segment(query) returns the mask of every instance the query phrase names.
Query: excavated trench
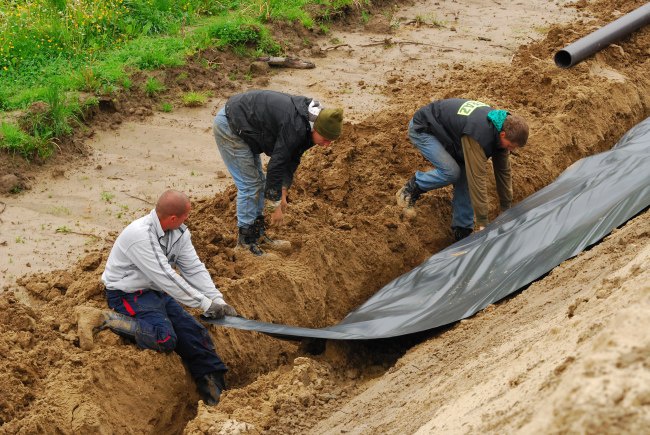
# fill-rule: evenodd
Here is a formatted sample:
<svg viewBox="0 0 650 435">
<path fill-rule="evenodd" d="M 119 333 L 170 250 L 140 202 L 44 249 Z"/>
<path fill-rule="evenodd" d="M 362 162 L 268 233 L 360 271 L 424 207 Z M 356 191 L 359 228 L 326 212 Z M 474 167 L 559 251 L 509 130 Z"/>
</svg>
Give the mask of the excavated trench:
<svg viewBox="0 0 650 435">
<path fill-rule="evenodd" d="M 543 41 L 518 48 L 509 67 L 497 64 L 453 66 L 435 83 L 425 74 L 399 78 L 384 88 L 390 104 L 357 124 L 345 124 L 345 135 L 331 149 L 315 150 L 304 156 L 290 199 L 291 213 L 281 234 L 294 245 L 294 252 L 258 259 L 231 249 L 235 244 L 235 188 L 195 201 L 189 224 L 198 253 L 228 301 L 246 318 L 309 327 L 322 327 L 336 323 L 385 284 L 451 243 L 449 189 L 427 193 L 418 204 L 418 215 L 409 221 L 394 204 L 394 194 L 413 171 L 426 165 L 404 134 L 411 114 L 431 99 L 463 95 L 512 110 L 529 120 L 531 131 L 529 145 L 512 156 L 516 202 L 552 182 L 558 174 L 578 159 L 610 148 L 626 130 L 650 115 L 649 29 L 643 30 L 570 70 L 557 69 L 550 60 L 554 50 L 568 41 L 567 26 L 553 26 Z M 108 331 L 99 333 L 95 349 L 87 353 L 78 348 L 74 308 L 81 305 L 104 306 L 100 277 L 112 241 L 69 269 L 21 278 L 21 292 L 0 294 L 0 352 L 3 356 L 0 387 L 0 432 L 7 433 L 112 433 L 188 433 L 216 431 L 211 422 L 228 420 L 233 413 L 247 417 L 265 432 L 303 432 L 310 427 L 288 419 L 298 411 L 322 417 L 347 399 L 361 380 L 379 377 L 389 369 L 400 355 L 423 336 L 369 343 L 330 343 L 320 356 L 310 356 L 305 346 L 256 333 L 211 327 L 218 351 L 230 368 L 227 380 L 232 388 L 215 409 L 197 408 L 198 397 L 177 356 L 137 350 Z M 296 380 L 301 381 L 297 402 L 272 400 L 269 392 L 282 382 L 286 389 L 297 388 Z M 600 2 L 603 20 L 617 2 Z M 497 201 L 492 197 L 492 217 L 497 213 Z"/>
</svg>

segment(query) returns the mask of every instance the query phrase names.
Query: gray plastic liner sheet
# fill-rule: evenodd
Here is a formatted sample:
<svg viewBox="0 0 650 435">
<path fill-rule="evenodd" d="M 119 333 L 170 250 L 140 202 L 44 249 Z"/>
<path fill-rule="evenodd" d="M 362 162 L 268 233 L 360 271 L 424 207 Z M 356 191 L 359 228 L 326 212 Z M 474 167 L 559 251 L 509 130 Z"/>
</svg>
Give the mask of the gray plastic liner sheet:
<svg viewBox="0 0 650 435">
<path fill-rule="evenodd" d="M 556 181 L 527 198 L 502 214 L 482 231 L 456 243 L 434 255 L 419 266 L 389 283 L 356 310 L 350 313 L 337 325 L 320 329 L 314 329 L 266 323 L 234 317 L 208 321 L 214 324 L 241 329 L 257 331 L 285 338 L 303 337 L 348 340 L 389 338 L 436 328 L 468 317 L 525 286 L 603 237 L 650 205 L 650 117 L 624 135 L 612 150 L 580 160 L 565 170 Z"/>
</svg>

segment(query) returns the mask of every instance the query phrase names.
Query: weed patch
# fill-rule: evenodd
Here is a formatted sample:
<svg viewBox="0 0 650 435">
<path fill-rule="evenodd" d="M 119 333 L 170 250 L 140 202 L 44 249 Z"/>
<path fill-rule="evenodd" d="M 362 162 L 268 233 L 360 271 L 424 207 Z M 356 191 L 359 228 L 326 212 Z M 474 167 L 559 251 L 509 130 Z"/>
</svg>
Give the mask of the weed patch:
<svg viewBox="0 0 650 435">
<path fill-rule="evenodd" d="M 187 92 L 183 97 L 183 104 L 188 107 L 195 107 L 204 106 L 208 100 L 208 96 L 204 93 L 200 92 Z"/>
</svg>

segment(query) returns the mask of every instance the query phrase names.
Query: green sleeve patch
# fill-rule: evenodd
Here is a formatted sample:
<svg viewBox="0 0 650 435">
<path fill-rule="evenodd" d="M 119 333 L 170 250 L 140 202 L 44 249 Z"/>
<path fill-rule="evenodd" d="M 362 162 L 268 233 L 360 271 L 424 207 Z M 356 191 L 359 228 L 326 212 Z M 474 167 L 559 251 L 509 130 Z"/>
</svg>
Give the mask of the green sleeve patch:
<svg viewBox="0 0 650 435">
<path fill-rule="evenodd" d="M 476 108 L 488 106 L 487 104 L 477 101 L 469 100 L 471 101 L 466 101 L 459 109 L 457 113 L 459 115 L 465 116 L 469 116 Z"/>
</svg>

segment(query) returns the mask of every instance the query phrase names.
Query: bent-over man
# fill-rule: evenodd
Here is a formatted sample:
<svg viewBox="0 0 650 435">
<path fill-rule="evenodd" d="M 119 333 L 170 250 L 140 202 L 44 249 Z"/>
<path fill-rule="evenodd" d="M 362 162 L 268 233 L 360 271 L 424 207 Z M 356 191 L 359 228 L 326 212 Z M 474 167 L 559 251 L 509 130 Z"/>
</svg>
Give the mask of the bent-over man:
<svg viewBox="0 0 650 435">
<path fill-rule="evenodd" d="M 481 102 L 464 99 L 446 99 L 433 102 L 417 110 L 409 124 L 408 133 L 411 141 L 435 168 L 426 172 L 417 171 L 396 194 L 398 205 L 404 207 L 406 216 L 413 216 L 415 203 L 423 193 L 452 184 L 453 190 L 451 225 L 455 240 L 459 240 L 471 234 L 474 229 L 481 230 L 488 224 L 488 207 L 486 162 L 491 157 L 501 211 L 510 208 L 512 200 L 512 182 L 509 156 L 511 151 L 526 144 L 529 130 L 525 120 L 504 110 L 497 110 Z"/>
</svg>

